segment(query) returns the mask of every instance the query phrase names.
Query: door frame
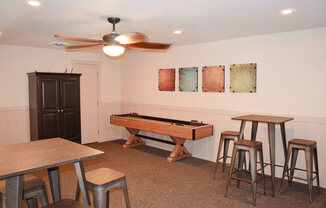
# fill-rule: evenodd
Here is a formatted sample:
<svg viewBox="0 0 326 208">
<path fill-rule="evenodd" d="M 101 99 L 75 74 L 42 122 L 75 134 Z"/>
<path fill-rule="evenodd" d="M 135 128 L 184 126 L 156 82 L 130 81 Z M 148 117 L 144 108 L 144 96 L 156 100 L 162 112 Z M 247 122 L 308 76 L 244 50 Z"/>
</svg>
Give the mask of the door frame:
<svg viewBox="0 0 326 208">
<path fill-rule="evenodd" d="M 101 137 L 100 124 L 100 106 L 102 102 L 101 99 L 101 87 L 100 89 L 101 83 L 101 78 L 100 80 L 101 74 L 101 62 L 99 61 L 94 61 L 84 60 L 75 59 L 71 60 L 72 64 L 72 68 L 77 68 L 75 67 L 77 64 L 92 65 L 97 65 L 97 98 L 98 102 L 97 109 L 97 113 L 98 131 L 98 135 L 97 142 L 99 142 Z M 82 140 L 81 138 L 81 142 L 83 142 Z M 74 73 L 74 71 L 71 72 Z"/>
</svg>

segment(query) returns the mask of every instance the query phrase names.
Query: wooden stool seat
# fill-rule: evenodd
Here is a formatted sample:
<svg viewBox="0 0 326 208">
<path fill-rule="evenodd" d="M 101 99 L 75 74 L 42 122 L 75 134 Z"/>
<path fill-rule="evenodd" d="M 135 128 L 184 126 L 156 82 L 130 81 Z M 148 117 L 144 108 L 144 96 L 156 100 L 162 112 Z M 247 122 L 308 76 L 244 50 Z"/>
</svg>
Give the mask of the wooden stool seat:
<svg viewBox="0 0 326 208">
<path fill-rule="evenodd" d="M 41 186 L 45 186 L 45 182 L 41 179 L 29 174 L 27 174 L 25 175 L 24 176 L 23 189 L 25 190 L 30 189 L 34 187 Z"/>
<path fill-rule="evenodd" d="M 37 207 L 37 203 L 36 199 L 39 198 L 41 203 L 42 207 L 48 205 L 48 200 L 45 188 L 45 182 L 41 179 L 29 174 L 25 174 L 23 178 L 23 199 L 27 201 L 27 204 L 29 208 Z M 0 195 L 2 203 L 2 208 L 5 208 L 5 191 L 6 187 L 5 180 L 1 180 L 0 183 Z"/>
<path fill-rule="evenodd" d="M 257 147 L 262 146 L 262 142 L 250 140 L 238 140 L 240 141 L 236 141 L 235 144 L 248 147 L 255 147 L 259 148 Z"/>
<path fill-rule="evenodd" d="M 87 182 L 96 185 L 104 185 L 104 186 L 109 183 L 118 179 L 125 177 L 125 174 L 121 172 L 113 170 L 114 169 L 104 168 L 100 168 L 90 171 L 86 172 L 85 175 Z"/>
<path fill-rule="evenodd" d="M 289 143 L 296 144 L 304 146 L 311 146 L 316 145 L 316 141 L 311 140 L 301 139 L 296 138 L 291 140 L 290 139 Z"/>
<path fill-rule="evenodd" d="M 296 138 L 289 141 L 288 149 L 282 176 L 282 180 L 281 181 L 279 194 L 281 194 L 282 190 L 282 186 L 285 175 L 289 178 L 289 182 L 288 180 L 289 185 L 291 185 L 294 177 L 295 178 L 301 180 L 307 181 L 308 187 L 309 198 L 309 202 L 312 203 L 312 193 L 313 181 L 316 177 L 318 190 L 320 193 L 319 172 L 318 163 L 317 146 L 317 142 L 312 140 L 300 139 Z M 303 150 L 305 153 L 306 166 L 306 170 L 300 169 L 295 167 L 299 150 Z M 307 179 L 302 178 L 294 176 L 294 170 L 298 170 L 307 172 Z M 290 174 L 289 171 L 288 164 L 291 155 L 292 155 L 291 160 Z M 313 162 L 315 167 L 315 171 L 313 171 Z M 315 177 L 313 177 L 313 174 L 315 174 Z"/>
<path fill-rule="evenodd" d="M 224 131 L 220 134 L 231 136 L 237 136 L 238 137 L 239 136 L 239 132 L 237 131 Z"/>
<path fill-rule="evenodd" d="M 109 191 L 113 189 L 122 189 L 124 193 L 126 206 L 130 208 L 128 193 L 125 178 L 125 174 L 121 172 L 113 170 L 109 168 L 99 168 L 85 173 L 86 183 L 88 189 L 93 192 L 93 198 L 94 208 L 98 208 L 109 207 Z M 79 200 L 80 190 L 78 184 L 77 185 L 76 200 Z"/>
<path fill-rule="evenodd" d="M 257 152 L 259 153 L 261 170 L 264 186 L 264 195 L 266 195 L 265 181 L 264 168 L 263 151 L 262 146 L 262 142 L 250 140 L 239 140 L 235 142 L 234 141 L 234 145 L 232 154 L 231 165 L 229 174 L 229 178 L 226 186 L 225 197 L 227 196 L 228 188 L 231 183 L 231 179 L 236 179 L 238 188 L 240 184 L 240 180 L 246 182 L 251 183 L 252 187 L 253 204 L 255 207 L 256 203 L 257 175 Z M 238 165 L 237 171 L 233 171 L 237 153 L 239 152 L 239 154 L 245 151 L 249 151 L 249 156 L 250 167 L 251 181 L 247 180 L 244 179 L 240 177 L 240 173 L 242 169 L 242 164 L 243 160 L 241 159 Z M 233 176 L 236 172 L 238 176 Z"/>
<path fill-rule="evenodd" d="M 30 189 L 34 187 L 41 186 L 45 186 L 45 182 L 41 179 L 29 174 L 25 174 L 27 175 L 24 175 L 23 185 L 23 189 L 24 191 Z M 5 187 L 6 189 L 5 180 L 1 180 L 0 183 L 0 191 L 4 193 L 5 193 Z"/>
<path fill-rule="evenodd" d="M 86 205 L 71 199 L 63 199 L 61 200 L 60 200 L 52 204 L 45 207 L 43 208 L 91 208 L 91 206 Z"/>
</svg>

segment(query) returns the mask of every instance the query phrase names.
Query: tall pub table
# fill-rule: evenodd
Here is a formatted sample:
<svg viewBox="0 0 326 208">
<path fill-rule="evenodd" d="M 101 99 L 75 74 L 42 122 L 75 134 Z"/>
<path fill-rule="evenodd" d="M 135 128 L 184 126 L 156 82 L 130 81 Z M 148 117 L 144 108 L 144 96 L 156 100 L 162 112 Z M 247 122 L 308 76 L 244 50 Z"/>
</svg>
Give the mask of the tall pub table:
<svg viewBox="0 0 326 208">
<path fill-rule="evenodd" d="M 271 171 L 272 191 L 272 196 L 275 197 L 275 165 L 276 167 L 275 158 L 275 125 L 278 124 L 280 125 L 282 143 L 283 143 L 284 158 L 286 158 L 287 145 L 285 127 L 285 122 L 289 121 L 294 119 L 295 118 L 287 117 L 281 117 L 275 116 L 261 115 L 251 114 L 249 115 L 240 116 L 236 117 L 233 117 L 232 120 L 241 120 L 240 133 L 240 134 L 239 138 L 243 138 L 246 121 L 251 121 L 252 123 L 251 134 L 251 140 L 256 140 L 256 137 L 258 125 L 259 122 L 268 124 L 268 135 L 269 147 L 270 159 Z M 242 162 L 240 162 L 239 167 L 242 168 L 241 164 Z M 243 161 L 243 156 L 242 158 L 241 156 L 242 160 Z"/>
<path fill-rule="evenodd" d="M 87 188 L 85 185 L 85 176 L 82 161 L 104 155 L 104 152 L 60 138 L 55 138 L 51 139 L 41 140 L 31 142 L 1 146 L 0 147 L 0 179 L 6 179 L 6 208 L 22 208 L 22 199 L 23 175 L 27 173 L 44 169 L 48 169 L 48 173 L 53 201 L 55 202 L 60 200 L 60 184 L 58 166 L 70 163 L 74 163 L 76 174 L 83 198 L 83 202 L 90 205 L 90 202 Z"/>
</svg>

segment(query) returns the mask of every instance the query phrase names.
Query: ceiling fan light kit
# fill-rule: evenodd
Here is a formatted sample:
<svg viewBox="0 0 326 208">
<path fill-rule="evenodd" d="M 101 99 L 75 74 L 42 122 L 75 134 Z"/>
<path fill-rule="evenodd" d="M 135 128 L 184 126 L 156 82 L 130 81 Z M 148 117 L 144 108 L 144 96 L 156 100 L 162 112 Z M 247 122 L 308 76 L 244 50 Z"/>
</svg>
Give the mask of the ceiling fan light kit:
<svg viewBox="0 0 326 208">
<path fill-rule="evenodd" d="M 37 0 L 26 0 L 26 1 L 28 5 L 33 7 L 37 7 L 41 6 L 41 2 Z"/>
<path fill-rule="evenodd" d="M 117 45 L 108 45 L 103 47 L 103 52 L 109 56 L 116 57 L 122 55 L 124 53 L 125 49 L 123 46 Z"/>
<path fill-rule="evenodd" d="M 158 43 L 148 42 L 148 37 L 144 34 L 139 32 L 131 33 L 127 33 L 119 35 L 115 30 L 115 24 L 120 23 L 120 18 L 116 17 L 109 17 L 107 21 L 113 25 L 112 32 L 103 36 L 102 40 L 98 40 L 85 38 L 81 38 L 69 36 L 55 34 L 54 36 L 58 38 L 62 38 L 68 40 L 83 42 L 90 42 L 93 44 L 75 45 L 70 45 L 65 47 L 66 50 L 73 49 L 77 49 L 98 46 L 103 46 L 103 52 L 109 56 L 114 57 L 121 56 L 124 52 L 126 47 L 135 48 L 154 50 L 166 50 L 173 44 Z"/>
</svg>

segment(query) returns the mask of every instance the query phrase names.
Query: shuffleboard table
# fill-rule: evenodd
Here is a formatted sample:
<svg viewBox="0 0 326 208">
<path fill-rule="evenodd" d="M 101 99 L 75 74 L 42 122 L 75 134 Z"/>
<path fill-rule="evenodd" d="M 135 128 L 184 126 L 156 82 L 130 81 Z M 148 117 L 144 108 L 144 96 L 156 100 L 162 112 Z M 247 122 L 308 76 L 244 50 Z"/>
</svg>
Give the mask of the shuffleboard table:
<svg viewBox="0 0 326 208">
<path fill-rule="evenodd" d="M 110 117 L 110 123 L 116 125 L 124 127 L 128 130 L 131 134 L 129 138 L 123 146 L 125 149 L 146 144 L 142 141 L 141 137 L 144 138 L 175 145 L 175 146 L 169 157 L 166 159 L 170 162 L 174 162 L 184 158 L 191 157 L 191 155 L 184 145 L 186 140 L 196 140 L 208 137 L 213 135 L 213 125 L 195 121 L 185 121 L 163 118 L 140 115 L 133 113 L 128 114 L 112 115 Z M 138 134 L 141 131 L 145 131 L 165 135 L 170 136 L 173 142 Z"/>
</svg>

